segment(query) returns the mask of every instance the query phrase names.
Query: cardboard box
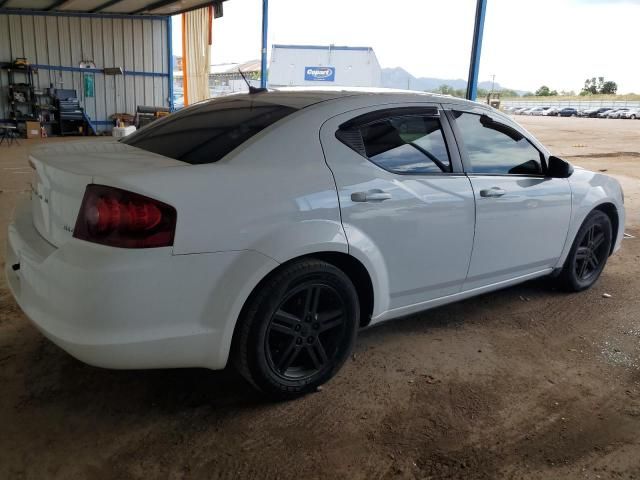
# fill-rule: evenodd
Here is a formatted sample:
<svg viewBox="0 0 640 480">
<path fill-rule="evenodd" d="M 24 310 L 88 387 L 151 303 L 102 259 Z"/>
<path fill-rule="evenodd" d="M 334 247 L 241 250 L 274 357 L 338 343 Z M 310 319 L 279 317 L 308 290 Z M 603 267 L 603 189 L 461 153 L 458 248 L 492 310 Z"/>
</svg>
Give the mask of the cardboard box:
<svg viewBox="0 0 640 480">
<path fill-rule="evenodd" d="M 41 135 L 40 122 L 36 121 L 26 121 L 26 138 L 39 138 Z"/>
</svg>

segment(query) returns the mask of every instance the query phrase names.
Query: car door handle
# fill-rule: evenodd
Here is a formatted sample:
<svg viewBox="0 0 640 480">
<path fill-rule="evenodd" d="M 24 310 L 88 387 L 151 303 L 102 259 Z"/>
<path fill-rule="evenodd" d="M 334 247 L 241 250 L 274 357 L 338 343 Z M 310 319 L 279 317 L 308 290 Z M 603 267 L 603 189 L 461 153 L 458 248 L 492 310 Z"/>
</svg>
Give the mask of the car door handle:
<svg viewBox="0 0 640 480">
<path fill-rule="evenodd" d="M 379 189 L 374 189 L 364 192 L 355 192 L 351 194 L 351 200 L 354 202 L 381 202 L 392 198 L 390 194 Z"/>
<path fill-rule="evenodd" d="M 489 189 L 484 189 L 480 191 L 480 195 L 481 197 L 490 198 L 496 198 L 505 195 L 506 191 L 501 188 L 497 187 L 493 187 Z"/>
</svg>

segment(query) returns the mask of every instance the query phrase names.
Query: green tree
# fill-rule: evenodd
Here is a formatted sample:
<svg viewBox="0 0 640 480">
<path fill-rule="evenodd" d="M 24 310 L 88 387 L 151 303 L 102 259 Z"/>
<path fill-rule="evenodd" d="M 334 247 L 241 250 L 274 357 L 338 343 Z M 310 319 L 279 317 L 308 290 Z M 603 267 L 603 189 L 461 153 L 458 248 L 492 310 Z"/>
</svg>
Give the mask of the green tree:
<svg viewBox="0 0 640 480">
<path fill-rule="evenodd" d="M 586 80 L 583 88 L 580 95 L 593 95 L 598 94 L 599 90 L 604 82 L 604 77 L 595 78 L 597 77 L 593 77 Z"/>
<path fill-rule="evenodd" d="M 556 90 L 550 90 L 549 86 L 543 85 L 535 92 L 536 97 L 537 96 L 557 96 L 558 94 Z"/>
<path fill-rule="evenodd" d="M 616 94 L 617 90 L 617 83 L 613 81 L 605 81 L 605 77 L 593 77 L 584 81 L 585 83 L 580 95 L 612 94 Z"/>
<path fill-rule="evenodd" d="M 438 93 L 448 95 L 453 95 L 454 89 L 450 86 L 445 84 L 441 84 L 435 91 L 435 93 Z"/>
<path fill-rule="evenodd" d="M 500 90 L 501 95 L 505 97 L 518 97 L 519 95 L 516 91 L 509 89 L 504 89 Z"/>
<path fill-rule="evenodd" d="M 604 82 L 601 88 L 599 93 L 604 94 L 610 94 L 615 95 L 617 92 L 617 83 L 613 81 L 608 81 Z"/>
<path fill-rule="evenodd" d="M 537 90 L 536 89 L 535 95 L 538 96 L 549 96 L 550 94 L 550 90 L 548 86 L 544 85 Z"/>
<path fill-rule="evenodd" d="M 454 96 L 456 97 L 463 98 L 466 96 L 466 91 L 463 89 L 456 89 L 448 85 L 444 84 L 432 91 L 435 93 Z"/>
</svg>

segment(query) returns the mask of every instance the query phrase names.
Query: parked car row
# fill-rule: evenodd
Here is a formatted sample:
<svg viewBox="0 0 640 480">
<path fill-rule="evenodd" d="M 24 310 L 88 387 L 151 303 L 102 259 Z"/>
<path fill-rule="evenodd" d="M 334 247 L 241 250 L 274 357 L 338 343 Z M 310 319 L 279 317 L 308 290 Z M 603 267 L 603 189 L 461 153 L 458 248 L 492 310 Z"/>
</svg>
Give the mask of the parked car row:
<svg viewBox="0 0 640 480">
<path fill-rule="evenodd" d="M 628 107 L 608 107 L 592 108 L 579 110 L 572 107 L 564 107 L 564 108 L 544 106 L 538 106 L 534 107 L 505 107 L 504 111 L 509 114 L 516 115 L 545 116 L 577 117 L 598 118 L 611 118 L 634 119 L 640 119 L 640 108 Z"/>
<path fill-rule="evenodd" d="M 583 110 L 580 112 L 580 116 L 592 118 L 609 118 L 640 119 L 640 108 L 628 107 L 610 108 L 612 107 L 603 107 L 599 108 L 595 108 Z"/>
</svg>

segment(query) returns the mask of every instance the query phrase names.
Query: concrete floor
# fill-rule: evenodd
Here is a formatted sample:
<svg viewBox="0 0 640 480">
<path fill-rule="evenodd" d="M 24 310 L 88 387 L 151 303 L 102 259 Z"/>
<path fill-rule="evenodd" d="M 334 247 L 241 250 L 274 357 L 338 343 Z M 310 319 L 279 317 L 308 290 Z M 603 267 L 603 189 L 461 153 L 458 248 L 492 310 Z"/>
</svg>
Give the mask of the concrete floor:
<svg viewBox="0 0 640 480">
<path fill-rule="evenodd" d="M 43 338 L 19 310 L 1 279 L 0 293 L 0 479 L 75 478 L 296 478 L 385 479 L 389 478 L 640 479 L 640 239 L 626 240 L 620 253 L 612 258 L 598 283 L 586 293 L 567 295 L 551 290 L 544 280 L 530 283 L 413 316 L 361 332 L 353 359 L 321 392 L 289 403 L 265 404 L 231 372 L 212 372 L 203 370 L 109 371 L 83 365 Z M 557 154 L 577 164 L 614 175 L 625 185 L 629 232 L 640 237 L 640 121 L 516 117 Z M 7 223 L 16 200 L 28 194 L 27 148 L 39 141 L 22 141 L 21 147 L 0 148 L 0 243 L 4 243 Z"/>
</svg>

